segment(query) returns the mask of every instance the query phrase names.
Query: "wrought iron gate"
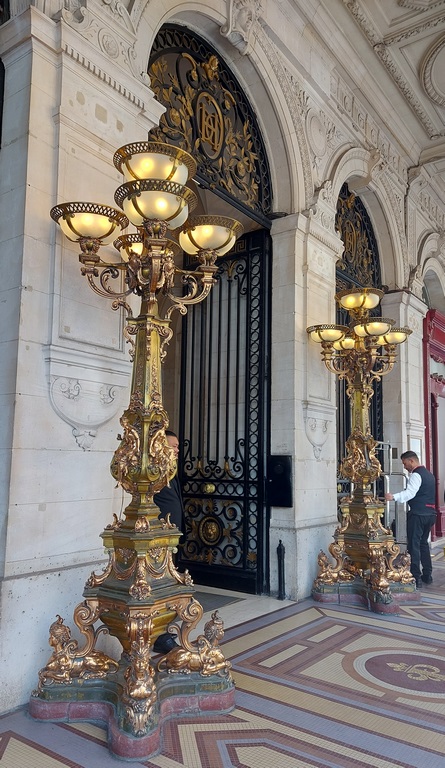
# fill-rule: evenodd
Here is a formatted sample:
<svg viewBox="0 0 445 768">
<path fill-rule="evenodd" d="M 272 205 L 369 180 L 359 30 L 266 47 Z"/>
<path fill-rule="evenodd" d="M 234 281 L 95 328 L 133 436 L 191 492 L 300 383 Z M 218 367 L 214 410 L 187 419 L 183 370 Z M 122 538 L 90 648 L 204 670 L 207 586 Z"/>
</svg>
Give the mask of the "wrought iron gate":
<svg viewBox="0 0 445 768">
<path fill-rule="evenodd" d="M 258 594 L 268 592 L 268 513 L 265 496 L 265 470 L 269 445 L 269 377 L 270 313 L 269 309 L 270 261 L 270 236 L 265 229 L 241 237 L 234 250 L 219 262 L 216 285 L 206 301 L 190 309 L 183 323 L 180 432 L 183 454 L 179 469 L 186 514 L 186 537 L 179 554 L 179 564 L 188 568 L 196 582 Z"/>
</svg>

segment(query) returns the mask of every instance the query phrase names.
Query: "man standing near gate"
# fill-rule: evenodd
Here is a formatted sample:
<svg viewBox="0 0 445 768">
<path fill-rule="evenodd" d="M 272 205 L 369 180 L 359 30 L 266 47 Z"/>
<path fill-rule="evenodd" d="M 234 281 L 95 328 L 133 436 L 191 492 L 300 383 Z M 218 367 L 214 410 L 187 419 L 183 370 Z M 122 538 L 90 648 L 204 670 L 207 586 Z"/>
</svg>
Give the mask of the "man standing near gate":
<svg viewBox="0 0 445 768">
<path fill-rule="evenodd" d="M 436 521 L 435 501 L 436 483 L 434 475 L 421 465 L 417 454 L 412 451 L 406 451 L 401 456 L 403 466 L 410 473 L 406 489 L 394 494 L 388 493 L 384 495 L 387 501 L 408 502 L 409 508 L 407 515 L 407 548 L 411 558 L 411 572 L 416 582 L 416 586 L 419 590 L 423 584 L 432 584 L 432 564 L 429 543 L 429 534 Z"/>
<path fill-rule="evenodd" d="M 182 533 L 184 530 L 184 509 L 181 489 L 177 473 L 161 491 L 154 495 L 154 501 L 160 509 L 159 519 L 164 519 L 168 513 L 171 521 Z M 176 641 L 170 633 L 162 633 L 156 640 L 153 647 L 154 652 L 165 654 L 177 646 Z M 176 460 L 178 459 L 179 451 L 179 441 L 177 435 L 170 430 L 165 430 L 167 444 L 174 450 Z"/>
<path fill-rule="evenodd" d="M 184 510 L 181 489 L 177 473 L 176 473 L 169 483 L 161 489 L 162 490 L 154 495 L 154 501 L 160 509 L 159 519 L 163 519 L 170 513 L 170 520 L 182 533 L 184 529 Z M 177 436 L 172 430 L 166 430 L 165 432 L 167 443 L 173 450 L 177 461 L 179 453 L 179 441 Z"/>
</svg>

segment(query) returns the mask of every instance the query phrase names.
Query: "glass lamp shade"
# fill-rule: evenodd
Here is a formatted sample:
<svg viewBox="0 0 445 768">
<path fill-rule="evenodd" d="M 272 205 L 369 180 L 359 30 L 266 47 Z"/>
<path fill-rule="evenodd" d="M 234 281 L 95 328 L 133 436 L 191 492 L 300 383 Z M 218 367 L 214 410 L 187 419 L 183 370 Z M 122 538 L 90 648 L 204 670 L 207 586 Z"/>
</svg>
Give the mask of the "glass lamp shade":
<svg viewBox="0 0 445 768">
<path fill-rule="evenodd" d="M 344 350 L 353 349 L 355 346 L 355 340 L 350 336 L 345 336 L 344 338 L 334 342 L 333 346 L 336 351 L 340 351 Z"/>
<path fill-rule="evenodd" d="M 379 346 L 386 345 L 395 345 L 400 344 L 405 342 L 407 338 L 412 332 L 409 328 L 404 327 L 402 328 L 391 328 L 389 332 L 383 335 L 378 338 L 377 342 Z"/>
<path fill-rule="evenodd" d="M 175 229 L 183 225 L 187 219 L 190 211 L 195 208 L 197 201 L 196 195 L 188 188 L 175 182 L 144 179 L 125 183 L 118 188 L 115 193 L 115 201 L 124 211 L 129 220 L 137 227 L 141 226 L 148 221 L 164 221 L 170 229 Z"/>
<path fill-rule="evenodd" d="M 222 256 L 232 248 L 236 240 L 243 233 L 243 226 L 236 220 L 228 217 L 220 216 L 196 216 L 189 220 L 187 225 L 179 235 L 179 242 L 184 251 L 191 255 L 196 255 L 199 251 L 206 250 L 216 251 L 218 256 Z"/>
<path fill-rule="evenodd" d="M 122 235 L 116 239 L 113 244 L 116 249 L 120 251 L 120 254 L 123 261 L 128 262 L 133 253 L 140 258 L 144 253 L 144 234 L 134 233 Z M 182 253 L 178 243 L 169 239 L 163 239 L 161 242 L 164 252 L 171 251 L 175 257 Z"/>
<path fill-rule="evenodd" d="M 127 218 L 122 212 L 110 207 L 93 203 L 76 202 L 72 203 L 64 203 L 53 207 L 50 212 L 51 217 L 59 224 L 66 237 L 72 241 L 78 242 L 83 239 L 91 239 L 100 240 L 102 244 L 110 243 L 116 235 L 116 228 L 126 228 L 129 223 Z"/>
<path fill-rule="evenodd" d="M 115 240 L 113 244 L 115 248 L 119 251 L 123 261 L 127 262 L 133 253 L 140 257 L 142 255 L 144 248 L 143 235 L 136 233 L 132 233 L 130 234 L 122 235 Z"/>
<path fill-rule="evenodd" d="M 338 342 L 345 337 L 349 330 L 346 326 L 330 324 L 324 324 L 318 325 L 311 326 L 306 329 L 310 335 L 312 340 L 319 343 L 328 342 L 333 343 Z"/>
<path fill-rule="evenodd" d="M 126 181 L 141 179 L 152 179 L 170 181 L 183 185 L 196 174 L 197 163 L 192 156 L 180 148 L 157 142 L 136 142 L 124 146 L 117 150 L 113 159 L 115 167 L 123 174 Z"/>
<path fill-rule="evenodd" d="M 384 292 L 379 289 L 371 288 L 353 288 L 351 289 L 345 289 L 337 293 L 335 297 L 340 306 L 347 310 L 364 309 L 370 310 L 376 308 L 384 295 Z"/>
<path fill-rule="evenodd" d="M 376 317 L 377 318 L 370 318 L 366 321 L 362 321 L 353 327 L 355 334 L 361 338 L 386 335 L 390 330 L 394 324 L 394 320 Z"/>
</svg>

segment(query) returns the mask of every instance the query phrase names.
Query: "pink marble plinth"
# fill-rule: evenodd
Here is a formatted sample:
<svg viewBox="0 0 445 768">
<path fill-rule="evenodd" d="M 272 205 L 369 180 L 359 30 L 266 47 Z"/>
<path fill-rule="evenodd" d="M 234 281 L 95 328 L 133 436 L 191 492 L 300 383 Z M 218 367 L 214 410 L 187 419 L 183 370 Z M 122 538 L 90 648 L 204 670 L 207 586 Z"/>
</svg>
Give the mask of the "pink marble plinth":
<svg viewBox="0 0 445 768">
<path fill-rule="evenodd" d="M 103 722 L 107 725 L 109 749 L 117 757 L 128 760 L 148 759 L 159 753 L 161 746 L 163 725 L 170 717 L 195 716 L 227 713 L 235 707 L 235 688 L 233 682 L 228 682 L 225 690 L 207 692 L 200 690 L 195 693 L 183 695 L 173 692 L 169 695 L 167 683 L 157 714 L 153 719 L 153 725 L 147 734 L 137 737 L 120 729 L 115 705 L 106 701 L 95 700 L 82 701 L 64 699 L 70 689 L 65 687 L 63 692 L 64 700 L 31 697 L 28 710 L 30 715 L 37 720 L 71 722 L 78 721 Z"/>
<path fill-rule="evenodd" d="M 358 579 L 353 582 L 346 582 L 313 588 L 312 597 L 316 602 L 364 607 L 372 612 L 382 614 L 399 614 L 401 603 L 411 603 L 418 604 L 422 601 L 420 592 L 408 585 L 406 589 L 397 585 L 391 591 L 391 599 L 386 601 L 383 595 L 375 592 L 363 581 Z"/>
</svg>

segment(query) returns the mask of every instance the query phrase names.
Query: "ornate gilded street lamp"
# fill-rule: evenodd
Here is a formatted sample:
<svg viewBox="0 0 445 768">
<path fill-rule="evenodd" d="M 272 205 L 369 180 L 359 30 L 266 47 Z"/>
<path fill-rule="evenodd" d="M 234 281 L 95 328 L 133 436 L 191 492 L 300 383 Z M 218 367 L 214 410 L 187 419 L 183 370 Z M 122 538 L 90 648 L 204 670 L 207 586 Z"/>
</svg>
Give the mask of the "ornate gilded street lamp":
<svg viewBox="0 0 445 768">
<path fill-rule="evenodd" d="M 50 627 L 50 640 L 54 652 L 39 674 L 39 685 L 30 702 L 30 713 L 40 719 L 71 717 L 73 701 L 81 719 L 97 718 L 98 706 L 109 712 L 111 749 L 122 757 L 141 758 L 154 753 L 159 748 L 159 729 L 164 712 L 182 709 L 171 700 L 187 694 L 187 708 L 221 711 L 233 706 L 233 685 L 229 665 L 218 646 L 224 627 L 216 612 L 195 642 L 188 637 L 202 617 L 203 609 L 193 596 L 194 588 L 189 573 L 178 573 L 172 559 L 182 533 L 168 519 L 161 521 L 153 496 L 169 482 L 177 469 L 174 453 L 164 438 L 169 419 L 162 403 L 161 365 L 172 334 L 170 323 L 173 310 L 185 314 L 188 306 L 204 300 L 215 282 L 216 259 L 231 248 L 243 227 L 228 217 L 202 216 L 187 220 L 196 203 L 196 196 L 186 184 L 196 171 L 195 159 L 181 149 L 156 142 L 138 142 L 120 148 L 114 155 L 114 166 L 124 174 L 124 183 L 115 191 L 115 201 L 120 210 L 92 203 L 66 203 L 55 206 L 50 213 L 67 237 L 80 245 L 81 270 L 94 292 L 112 300 L 113 309 L 124 307 L 128 316 L 124 334 L 131 347 L 133 370 L 129 405 L 121 416 L 122 434 L 110 466 L 113 477 L 131 497 L 122 521 L 115 518 L 101 534 L 110 561 L 102 574 L 92 573 L 86 584 L 83 602 L 75 609 L 74 620 L 86 642 L 80 649 L 60 617 Z M 153 641 L 169 627 L 179 644 L 163 660 L 157 672 L 150 661 Z M 105 630 L 120 640 L 123 651 L 118 663 L 96 648 L 97 637 Z M 103 262 L 98 250 L 112 240 L 121 257 L 120 261 Z M 179 269 L 175 260 L 184 249 L 196 263 L 194 271 Z M 132 293 L 140 297 L 140 315 L 134 317 L 126 298 Z M 167 231 L 181 228 L 180 243 L 167 237 Z M 130 222 L 136 227 L 133 233 L 121 233 Z M 161 318 L 158 302 L 161 298 L 163 310 Z M 177 292 L 178 278 L 182 288 Z"/>
<path fill-rule="evenodd" d="M 335 297 L 338 304 L 350 314 L 350 325 L 314 325 L 307 329 L 311 339 L 321 344 L 322 358 L 328 370 L 346 381 L 346 390 L 351 406 L 351 433 L 346 442 L 346 455 L 341 464 L 341 475 L 351 481 L 352 494 L 341 505 L 342 520 L 334 535 L 334 541 L 328 549 L 336 561 L 333 567 L 323 551 L 319 555 L 319 572 L 314 584 L 312 593 L 315 600 L 366 603 L 373 611 L 385 613 L 398 611 L 398 601 L 415 599 L 415 582 L 409 570 L 409 556 L 401 553 L 392 534 L 382 523 L 384 505 L 376 496 L 372 486 L 382 473 L 376 450 L 377 442 L 370 432 L 369 411 L 374 383 L 392 370 L 396 360 L 396 347 L 406 340 L 411 331 L 407 328 L 396 328 L 393 320 L 370 315 L 379 304 L 384 292 L 373 288 L 342 289 Z"/>
</svg>

